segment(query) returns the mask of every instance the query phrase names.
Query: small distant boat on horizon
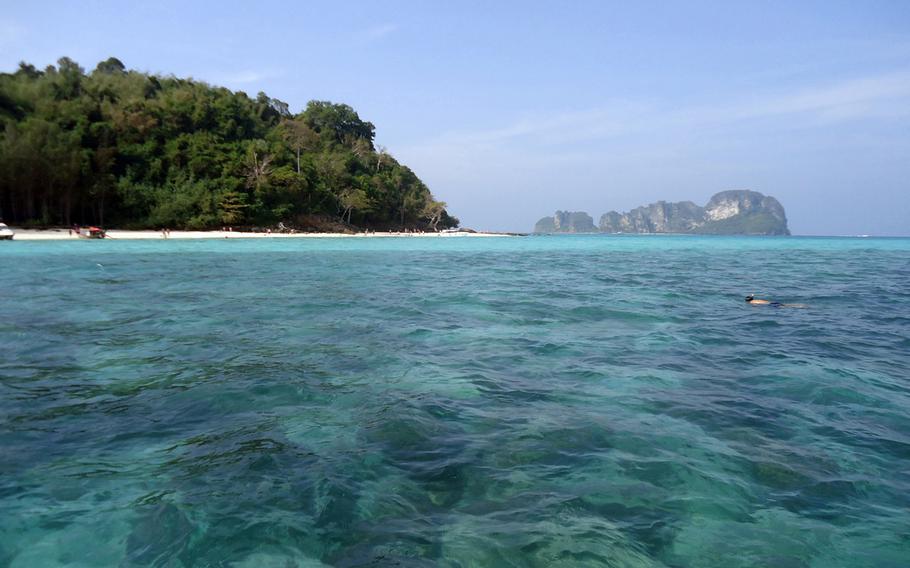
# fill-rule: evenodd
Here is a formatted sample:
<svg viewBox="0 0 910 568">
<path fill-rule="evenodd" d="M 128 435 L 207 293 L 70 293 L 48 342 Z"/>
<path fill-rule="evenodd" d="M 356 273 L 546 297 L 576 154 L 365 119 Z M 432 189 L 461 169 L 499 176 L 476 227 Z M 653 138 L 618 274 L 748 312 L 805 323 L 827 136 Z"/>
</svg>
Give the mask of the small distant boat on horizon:
<svg viewBox="0 0 910 568">
<path fill-rule="evenodd" d="M 0 222 L 0 240 L 12 240 L 15 234 L 13 230 L 9 228 L 6 224 Z"/>
</svg>

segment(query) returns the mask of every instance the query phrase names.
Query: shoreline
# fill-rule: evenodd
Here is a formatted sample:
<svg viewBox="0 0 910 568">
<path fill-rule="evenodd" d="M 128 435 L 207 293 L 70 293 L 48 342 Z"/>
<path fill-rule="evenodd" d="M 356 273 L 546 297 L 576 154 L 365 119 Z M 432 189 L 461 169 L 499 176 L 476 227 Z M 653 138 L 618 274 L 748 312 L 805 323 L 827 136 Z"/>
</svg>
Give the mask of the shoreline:
<svg viewBox="0 0 910 568">
<path fill-rule="evenodd" d="M 106 230 L 107 238 L 114 240 L 137 240 L 204 239 L 305 238 L 394 238 L 398 237 L 419 238 L 503 237 L 518 235 L 509 233 L 481 232 L 429 233 L 385 232 L 351 233 L 278 233 L 227 231 L 169 231 L 167 238 L 162 231 L 144 230 Z M 66 229 L 21 229 L 10 227 L 15 233 L 13 240 L 30 241 L 63 240 L 93 240 L 81 238 Z"/>
</svg>

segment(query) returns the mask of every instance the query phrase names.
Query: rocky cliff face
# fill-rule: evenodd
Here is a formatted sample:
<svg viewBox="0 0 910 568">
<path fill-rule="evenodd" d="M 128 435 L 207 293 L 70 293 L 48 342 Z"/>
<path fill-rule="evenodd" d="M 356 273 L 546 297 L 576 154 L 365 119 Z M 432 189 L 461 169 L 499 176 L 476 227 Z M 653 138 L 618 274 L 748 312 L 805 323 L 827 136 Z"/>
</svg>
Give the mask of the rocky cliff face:
<svg viewBox="0 0 910 568">
<path fill-rule="evenodd" d="M 758 192 L 743 190 L 739 191 L 725 191 L 714 195 L 704 209 L 705 221 L 697 232 L 719 234 L 734 234 L 789 235 L 786 216 L 783 206 L 773 197 L 764 195 Z"/>
<path fill-rule="evenodd" d="M 627 213 L 623 214 L 612 211 L 603 215 L 600 220 L 600 232 L 645 233 L 683 233 L 692 232 L 697 226 L 699 221 L 703 216 L 703 209 L 690 201 L 671 203 L 661 201 L 649 205 L 637 208 Z"/>
<path fill-rule="evenodd" d="M 731 190 L 715 194 L 704 208 L 688 201 L 675 203 L 659 202 L 635 209 L 625 214 L 610 212 L 601 217 L 599 227 L 602 232 L 645 233 L 667 233 L 789 235 L 785 213 L 782 206 L 775 198 L 747 190 Z"/>
<path fill-rule="evenodd" d="M 554 217 L 545 217 L 539 220 L 535 226 L 534 233 L 591 233 L 598 232 L 597 228 L 594 224 L 591 216 L 584 212 L 557 211 Z"/>
<path fill-rule="evenodd" d="M 705 206 L 701 207 L 690 201 L 676 202 L 660 201 L 622 214 L 615 211 L 608 212 L 600 218 L 598 231 L 609 233 L 679 233 L 712 234 L 777 235 L 790 235 L 783 207 L 775 198 L 747 190 L 731 190 L 715 194 Z M 557 212 L 556 216 L 541 219 L 535 227 L 535 232 L 591 232 L 595 230 L 568 230 L 562 228 L 569 226 L 560 216 L 583 216 L 591 219 L 584 213 Z"/>
</svg>

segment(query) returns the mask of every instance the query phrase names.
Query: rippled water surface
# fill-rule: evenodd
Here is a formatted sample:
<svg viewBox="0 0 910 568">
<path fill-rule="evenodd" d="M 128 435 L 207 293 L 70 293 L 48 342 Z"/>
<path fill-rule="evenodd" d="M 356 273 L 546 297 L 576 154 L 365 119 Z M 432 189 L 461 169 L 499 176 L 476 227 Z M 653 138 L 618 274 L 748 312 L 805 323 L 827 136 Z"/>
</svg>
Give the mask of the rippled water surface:
<svg viewBox="0 0 910 568">
<path fill-rule="evenodd" d="M 349 239 L 0 243 L 0 566 L 332 566 L 905 567 L 910 554 L 910 239 L 627 237 L 598 236 L 473 239 Z M 806 302 L 808 309 L 753 308 L 741 300 L 749 291 L 785 302 Z"/>
</svg>

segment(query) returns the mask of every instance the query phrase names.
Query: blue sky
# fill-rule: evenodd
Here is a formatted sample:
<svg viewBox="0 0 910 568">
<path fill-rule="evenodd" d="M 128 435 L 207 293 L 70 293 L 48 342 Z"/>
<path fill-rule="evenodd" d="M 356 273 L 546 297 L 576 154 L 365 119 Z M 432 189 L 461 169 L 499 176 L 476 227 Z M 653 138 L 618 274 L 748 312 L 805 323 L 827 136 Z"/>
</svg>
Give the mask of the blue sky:
<svg viewBox="0 0 910 568">
<path fill-rule="evenodd" d="M 0 69 L 12 71 L 21 59 L 42 67 L 66 55 L 88 68 L 113 55 L 133 69 L 194 78 L 255 94 L 260 90 L 290 103 L 295 112 L 313 98 L 348 103 L 377 126 L 377 141 L 417 173 L 466 225 L 480 229 L 530 230 L 537 219 L 558 209 L 585 210 L 597 219 L 609 209 L 624 210 L 661 199 L 705 202 L 716 191 L 748 188 L 778 197 L 787 210 L 792 231 L 801 234 L 910 234 L 910 2 L 343 2 L 14 2 L 0 1 Z"/>
</svg>

